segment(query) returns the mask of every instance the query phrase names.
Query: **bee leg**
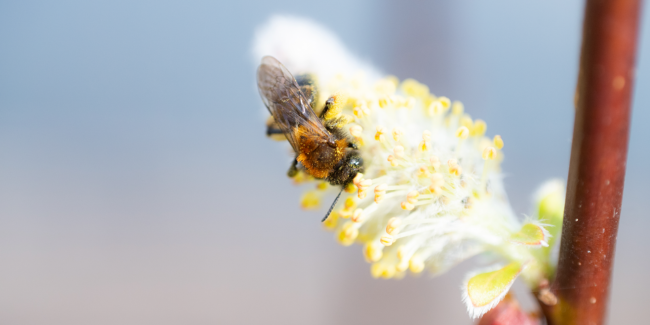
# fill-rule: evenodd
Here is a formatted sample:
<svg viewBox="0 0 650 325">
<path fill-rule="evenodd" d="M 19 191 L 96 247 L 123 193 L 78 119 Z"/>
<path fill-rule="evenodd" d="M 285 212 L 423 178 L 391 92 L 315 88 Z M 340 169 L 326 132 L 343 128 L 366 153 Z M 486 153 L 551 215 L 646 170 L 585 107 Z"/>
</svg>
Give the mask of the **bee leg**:
<svg viewBox="0 0 650 325">
<path fill-rule="evenodd" d="M 293 161 L 287 173 L 287 175 L 291 178 L 292 178 L 298 173 L 297 163 L 298 165 L 297 156 Z"/>
<path fill-rule="evenodd" d="M 269 137 L 280 134 L 280 135 L 284 134 L 282 130 L 278 128 L 275 124 L 272 124 L 267 126 L 266 135 Z"/>
<path fill-rule="evenodd" d="M 348 142 L 348 143 L 347 147 L 352 149 L 357 150 L 358 148 L 358 146 L 354 143 L 352 142 Z"/>
<path fill-rule="evenodd" d="M 336 103 L 336 99 L 334 97 L 330 97 L 326 102 L 324 107 L 319 116 L 319 118 L 324 119 L 328 112 L 334 107 Z"/>
</svg>

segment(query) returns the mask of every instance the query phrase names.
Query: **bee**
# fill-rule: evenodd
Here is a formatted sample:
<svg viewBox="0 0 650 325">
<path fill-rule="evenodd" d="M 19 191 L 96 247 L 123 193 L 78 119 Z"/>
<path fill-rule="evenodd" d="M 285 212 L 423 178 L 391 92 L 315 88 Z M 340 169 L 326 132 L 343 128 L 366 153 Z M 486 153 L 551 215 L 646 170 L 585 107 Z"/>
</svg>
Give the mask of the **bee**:
<svg viewBox="0 0 650 325">
<path fill-rule="evenodd" d="M 326 119 L 327 113 L 335 104 L 336 99 L 332 97 L 328 99 L 321 113 L 317 116 L 312 107 L 316 102 L 315 98 L 317 94 L 315 84 L 311 78 L 301 77 L 301 86 L 286 67 L 276 59 L 265 55 L 257 71 L 257 79 L 258 87 L 262 100 L 274 119 L 267 129 L 267 135 L 283 134 L 291 145 L 296 155 L 287 175 L 291 177 L 297 175 L 299 163 L 308 174 L 318 179 L 324 179 L 334 186 L 343 186 L 322 221 L 327 219 L 338 200 L 343 190 L 363 168 L 363 161 L 358 152 L 355 143 L 339 128 L 344 122 L 343 117 L 337 117 Z"/>
</svg>

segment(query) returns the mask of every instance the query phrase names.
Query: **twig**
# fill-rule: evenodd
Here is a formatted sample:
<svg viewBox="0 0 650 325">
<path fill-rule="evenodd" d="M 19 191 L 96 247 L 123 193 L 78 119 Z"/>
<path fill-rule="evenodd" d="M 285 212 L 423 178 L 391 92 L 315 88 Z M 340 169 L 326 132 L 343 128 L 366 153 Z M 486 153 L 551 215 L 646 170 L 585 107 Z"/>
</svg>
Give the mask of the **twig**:
<svg viewBox="0 0 650 325">
<path fill-rule="evenodd" d="M 557 298 L 557 303 L 552 306 L 541 303 L 549 324 L 556 325 L 573 324 L 603 324 L 605 320 L 618 225 L 620 215 L 626 164 L 631 104 L 641 0 L 588 0 L 586 4 L 576 102 L 576 111 L 559 261 L 555 279 L 551 286 L 551 291 Z"/>
</svg>

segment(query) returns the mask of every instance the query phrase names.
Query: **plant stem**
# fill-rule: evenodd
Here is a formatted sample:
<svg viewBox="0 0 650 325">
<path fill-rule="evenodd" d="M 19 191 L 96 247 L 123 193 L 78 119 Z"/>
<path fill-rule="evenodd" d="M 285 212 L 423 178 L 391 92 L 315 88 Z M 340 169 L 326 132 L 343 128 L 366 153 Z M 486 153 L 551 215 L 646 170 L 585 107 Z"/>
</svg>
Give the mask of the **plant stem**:
<svg viewBox="0 0 650 325">
<path fill-rule="evenodd" d="M 541 303 L 549 324 L 555 325 L 574 324 L 603 324 L 605 320 L 618 225 L 621 209 L 627 154 L 631 104 L 641 0 L 587 0 L 586 4 L 576 100 L 576 111 L 559 260 L 555 279 L 551 286 L 551 291 L 557 298 L 557 303 L 551 306 Z"/>
</svg>

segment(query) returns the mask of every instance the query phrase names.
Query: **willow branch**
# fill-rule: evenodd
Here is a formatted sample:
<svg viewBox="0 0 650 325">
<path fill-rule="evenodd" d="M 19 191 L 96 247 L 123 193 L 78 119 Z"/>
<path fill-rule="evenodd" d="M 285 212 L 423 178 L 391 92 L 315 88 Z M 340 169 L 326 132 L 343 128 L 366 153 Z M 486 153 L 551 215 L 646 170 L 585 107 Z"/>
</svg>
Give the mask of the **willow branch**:
<svg viewBox="0 0 650 325">
<path fill-rule="evenodd" d="M 576 101 L 576 111 L 559 261 L 555 279 L 550 288 L 558 300 L 553 306 L 543 305 L 549 324 L 557 325 L 572 324 L 601 324 L 605 322 L 617 232 L 621 209 L 627 154 L 631 105 L 641 0 L 587 0 L 586 4 Z"/>
</svg>

